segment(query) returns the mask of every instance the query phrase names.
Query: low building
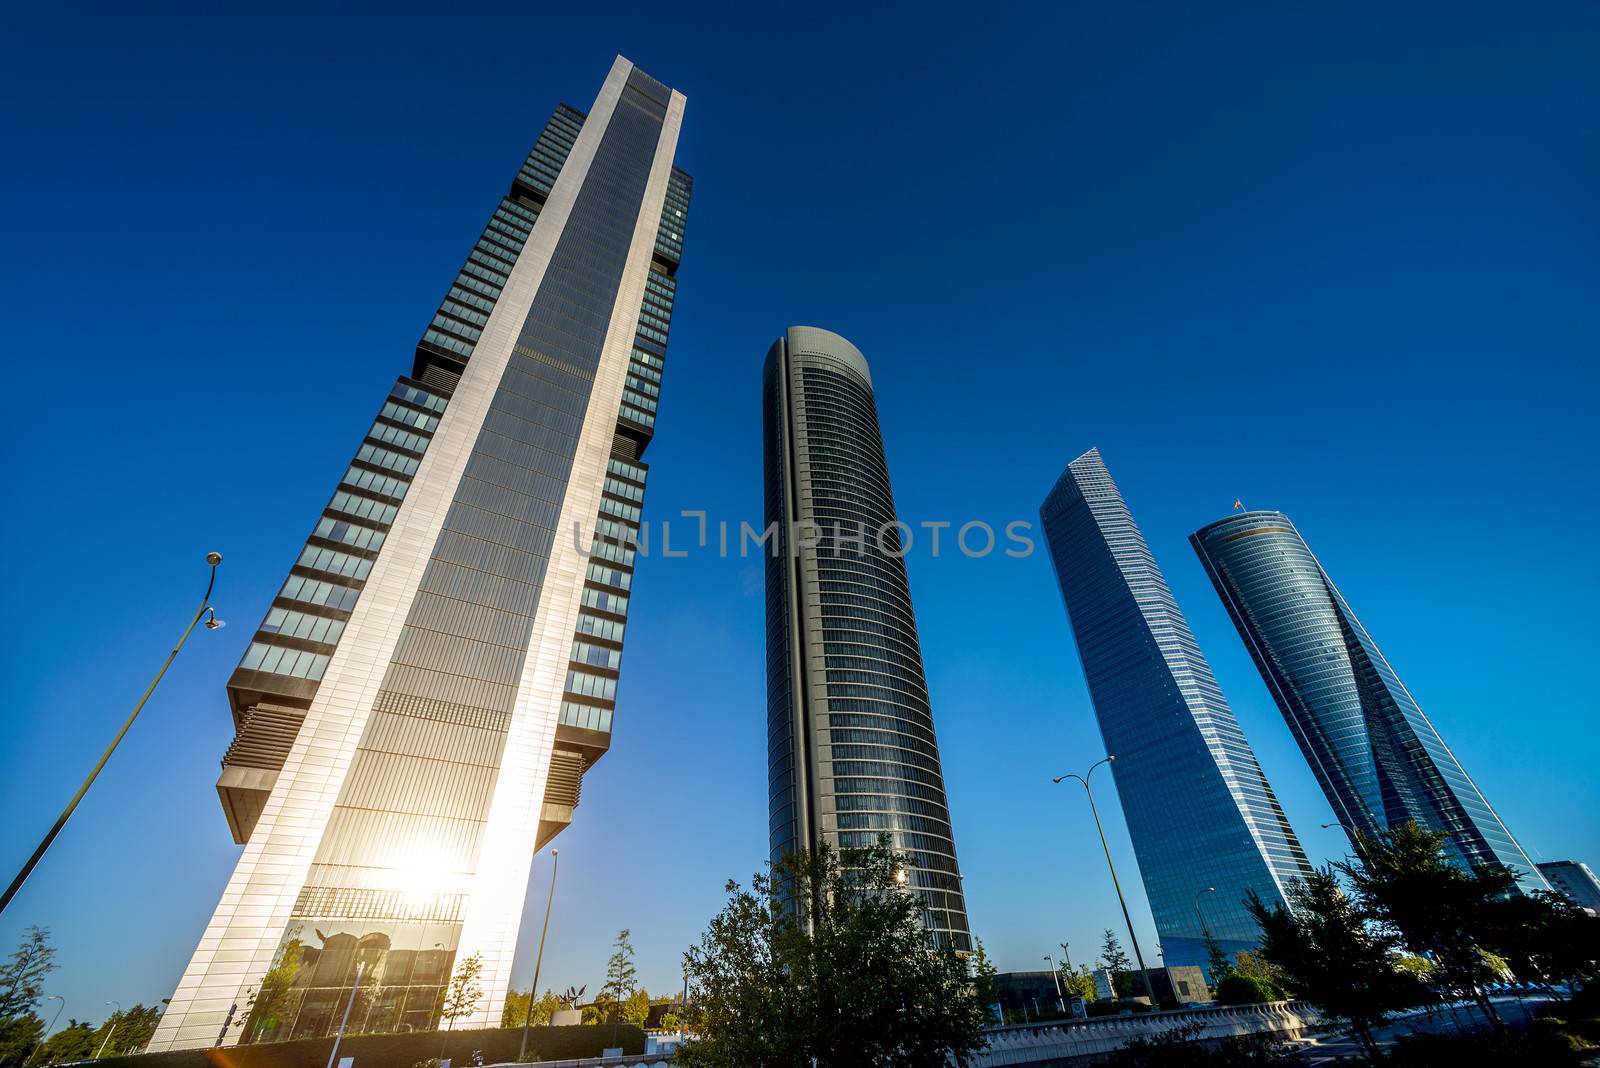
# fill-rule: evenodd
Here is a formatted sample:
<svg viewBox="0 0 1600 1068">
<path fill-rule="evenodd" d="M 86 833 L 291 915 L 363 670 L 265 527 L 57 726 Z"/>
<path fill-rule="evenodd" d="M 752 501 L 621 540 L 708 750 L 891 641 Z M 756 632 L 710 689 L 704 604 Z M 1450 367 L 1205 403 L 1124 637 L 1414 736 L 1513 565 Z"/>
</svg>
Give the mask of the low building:
<svg viewBox="0 0 1600 1068">
<path fill-rule="evenodd" d="M 1600 916 L 1600 881 L 1586 863 L 1572 860 L 1538 863 L 1537 868 L 1551 886 L 1579 906 Z"/>
</svg>

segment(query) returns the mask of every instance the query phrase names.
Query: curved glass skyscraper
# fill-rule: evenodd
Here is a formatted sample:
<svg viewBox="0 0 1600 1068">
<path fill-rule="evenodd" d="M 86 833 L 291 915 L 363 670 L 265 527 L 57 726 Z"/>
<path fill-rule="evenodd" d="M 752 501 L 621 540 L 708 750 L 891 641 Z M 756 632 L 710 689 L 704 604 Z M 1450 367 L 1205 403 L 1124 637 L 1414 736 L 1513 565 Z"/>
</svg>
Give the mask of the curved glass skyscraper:
<svg viewBox="0 0 1600 1068">
<path fill-rule="evenodd" d="M 764 367 L 765 509 L 769 530 L 776 530 L 767 560 L 767 601 L 770 850 L 773 858 L 823 842 L 842 848 L 872 845 L 882 832 L 911 860 L 907 878 L 925 902 L 924 921 L 935 943 L 970 949 L 969 931 L 932 715 L 869 369 L 863 356 L 847 339 L 814 327 L 791 327 L 771 348 Z"/>
<path fill-rule="evenodd" d="M 1190 539 L 1345 830 L 1372 833 L 1408 820 L 1448 834 L 1457 859 L 1469 864 L 1498 862 L 1514 870 L 1525 889 L 1546 889 L 1536 869 L 1451 752 L 1329 578 L 1288 516 L 1276 511 L 1241 512 L 1198 530 Z"/>
<path fill-rule="evenodd" d="M 1145 542 L 1097 450 L 1092 450 L 1070 463 L 1040 508 L 1043 527 L 1107 753 L 1117 756 L 1112 771 L 1167 965 L 1206 965 L 1208 933 L 1229 954 L 1258 946 L 1259 928 L 1242 903 L 1250 890 L 1269 903 L 1283 901 L 1286 882 L 1310 874 L 1308 861 Z"/>
</svg>

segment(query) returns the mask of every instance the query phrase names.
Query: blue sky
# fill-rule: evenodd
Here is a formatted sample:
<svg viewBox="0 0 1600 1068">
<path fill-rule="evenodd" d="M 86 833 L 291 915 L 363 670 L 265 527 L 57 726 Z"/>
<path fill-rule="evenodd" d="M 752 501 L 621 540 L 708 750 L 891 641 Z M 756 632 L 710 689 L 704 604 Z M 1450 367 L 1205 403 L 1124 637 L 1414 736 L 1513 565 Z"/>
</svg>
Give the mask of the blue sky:
<svg viewBox="0 0 1600 1068">
<path fill-rule="evenodd" d="M 1357 4 L 744 9 L 466 7 L 369 11 L 121 8 L 25 11 L 5 42 L 4 278 L 13 401 L 6 422 L 7 706 L 0 728 L 0 863 L 18 866 L 130 707 L 193 609 L 209 548 L 226 553 L 217 602 L 232 627 L 196 636 L 87 802 L 0 925 L 0 949 L 31 922 L 52 927 L 62 967 L 49 984 L 78 1018 L 169 995 L 236 857 L 213 787 L 230 728 L 222 686 L 364 428 L 499 195 L 556 102 L 586 107 L 618 51 L 689 96 L 679 163 L 697 179 L 646 517 L 699 508 L 732 521 L 760 516 L 759 365 L 788 323 L 822 324 L 854 339 L 872 362 L 899 510 L 905 519 L 1029 520 L 1062 466 L 1092 445 L 1101 447 L 1309 854 L 1342 854 L 1327 806 L 1184 538 L 1234 502 L 1288 511 L 1486 795 L 1536 859 L 1600 859 L 1594 687 L 1595 357 L 1600 348 L 1596 5 Z M 679 953 L 766 850 L 761 567 L 700 554 L 641 566 L 612 752 L 588 777 L 576 825 L 559 839 L 563 862 L 544 983 L 597 985 L 613 932 L 632 927 L 648 987 L 675 988 Z M 1080 961 L 1119 916 L 1081 797 L 1048 783 L 1102 754 L 1054 579 L 1042 551 L 1027 559 L 912 556 L 910 567 L 972 921 L 1002 968 L 1030 968 L 1064 939 Z M 1104 791 L 1116 853 L 1144 913 L 1113 793 Z M 542 911 L 547 859 L 539 859 L 528 914 Z"/>
</svg>

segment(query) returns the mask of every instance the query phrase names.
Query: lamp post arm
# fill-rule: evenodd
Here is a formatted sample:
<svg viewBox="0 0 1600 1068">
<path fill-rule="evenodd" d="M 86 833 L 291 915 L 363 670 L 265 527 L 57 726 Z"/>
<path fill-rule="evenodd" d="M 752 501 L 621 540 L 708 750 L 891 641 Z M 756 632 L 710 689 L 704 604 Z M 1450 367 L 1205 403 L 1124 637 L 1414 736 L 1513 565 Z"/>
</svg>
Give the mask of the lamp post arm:
<svg viewBox="0 0 1600 1068">
<path fill-rule="evenodd" d="M 0 898 L 0 914 L 4 911 L 22 887 L 107 763 L 173 662 L 193 630 L 210 606 L 210 597 L 215 585 L 217 567 L 222 558 L 213 553 L 215 560 L 211 565 L 210 578 L 202 601 L 193 618 L 151 682 L 107 748 L 58 818 Z"/>
</svg>

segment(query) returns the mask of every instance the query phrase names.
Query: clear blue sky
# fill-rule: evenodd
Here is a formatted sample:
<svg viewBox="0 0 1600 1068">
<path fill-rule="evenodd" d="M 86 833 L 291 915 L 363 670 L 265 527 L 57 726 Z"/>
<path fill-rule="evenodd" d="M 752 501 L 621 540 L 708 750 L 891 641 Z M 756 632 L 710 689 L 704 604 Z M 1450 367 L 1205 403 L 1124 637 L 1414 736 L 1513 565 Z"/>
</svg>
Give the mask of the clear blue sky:
<svg viewBox="0 0 1600 1068">
<path fill-rule="evenodd" d="M 823 324 L 855 340 L 872 361 L 900 514 L 909 519 L 1029 519 L 1064 463 L 1095 444 L 1104 452 L 1307 849 L 1317 860 L 1342 853 L 1329 810 L 1184 539 L 1234 502 L 1288 511 L 1491 801 L 1534 857 L 1600 860 L 1593 676 L 1600 185 L 1600 8 L 1593 4 L 1277 4 L 1006 7 L 643 9 L 631 15 L 580 15 L 569 5 L 369 10 L 115 7 L 19 11 L 4 43 L 3 294 L 8 318 L 6 710 L 0 725 L 0 859 L 9 878 L 134 701 L 194 606 L 209 548 L 227 554 L 217 601 L 232 627 L 196 636 L 79 815 L 0 924 L 0 949 L 32 922 L 52 927 L 63 967 L 49 983 L 79 1018 L 169 994 L 236 857 L 212 786 L 231 730 L 222 686 L 372 413 L 540 126 L 558 100 L 586 108 L 617 51 L 688 95 L 680 162 L 697 180 L 646 516 L 700 508 L 735 521 L 760 515 L 759 361 L 786 324 Z M 650 989 L 675 988 L 678 955 L 718 906 L 725 877 L 746 877 L 766 854 L 764 685 L 760 564 L 702 556 L 642 565 L 612 751 L 588 778 L 576 825 L 561 837 L 562 879 L 544 974 L 547 985 L 598 984 L 612 933 L 631 926 Z M 1048 783 L 1103 752 L 1044 553 L 1025 560 L 913 557 L 910 565 L 972 921 L 1003 968 L 1030 968 L 1065 938 L 1081 960 L 1118 915 L 1081 797 Z M 1108 788 L 1116 849 L 1134 888 L 1133 862 Z M 530 915 L 542 908 L 547 860 L 539 860 Z"/>
</svg>

